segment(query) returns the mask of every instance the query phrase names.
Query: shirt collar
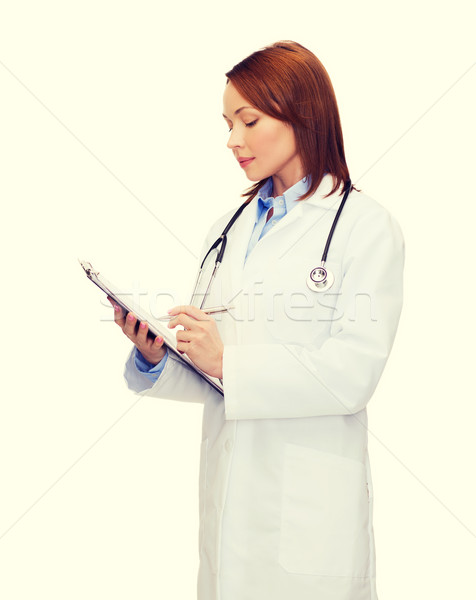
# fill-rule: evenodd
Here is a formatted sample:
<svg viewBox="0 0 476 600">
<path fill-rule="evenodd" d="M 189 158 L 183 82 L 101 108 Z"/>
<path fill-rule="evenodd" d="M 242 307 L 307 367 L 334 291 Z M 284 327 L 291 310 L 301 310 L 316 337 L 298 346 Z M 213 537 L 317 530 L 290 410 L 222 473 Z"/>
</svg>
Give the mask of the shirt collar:
<svg viewBox="0 0 476 600">
<path fill-rule="evenodd" d="M 282 197 L 285 199 L 286 213 L 290 211 L 297 203 L 299 198 L 307 192 L 310 186 L 310 180 L 306 177 L 305 177 L 283 193 Z M 257 195 L 257 203 L 256 222 L 258 221 L 261 214 L 264 209 L 267 209 L 274 205 L 273 187 L 272 178 L 270 177 L 261 187 Z"/>
<path fill-rule="evenodd" d="M 272 195 L 273 187 L 272 178 L 268 178 L 265 183 L 261 186 L 257 195 L 257 199 L 262 201 L 263 202 L 264 202 L 268 199 L 272 198 L 271 193 Z"/>
<path fill-rule="evenodd" d="M 303 179 L 299 181 L 290 188 L 286 190 L 283 196 L 285 200 L 288 211 L 294 203 L 297 202 L 299 198 L 307 192 L 310 186 L 310 182 L 306 176 Z"/>
</svg>

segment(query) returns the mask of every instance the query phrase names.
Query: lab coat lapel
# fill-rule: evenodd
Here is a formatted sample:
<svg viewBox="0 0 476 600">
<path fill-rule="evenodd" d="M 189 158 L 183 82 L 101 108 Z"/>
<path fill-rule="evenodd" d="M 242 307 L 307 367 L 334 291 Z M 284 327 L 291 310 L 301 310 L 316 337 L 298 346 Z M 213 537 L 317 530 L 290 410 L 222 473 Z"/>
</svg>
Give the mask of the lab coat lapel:
<svg viewBox="0 0 476 600">
<path fill-rule="evenodd" d="M 242 288 L 242 277 L 246 254 L 253 229 L 255 224 L 257 199 L 255 198 L 244 210 L 228 234 L 228 239 L 226 253 L 227 257 L 226 259 L 227 263 L 225 267 L 228 273 L 231 287 L 231 296 L 230 300 L 238 294 Z"/>
<path fill-rule="evenodd" d="M 278 232 L 287 227 L 293 223 L 302 216 L 303 212 L 303 207 L 302 203 L 300 203 L 295 207 L 288 213 L 281 218 L 266 234 L 258 243 L 258 244 L 265 240 L 266 238 L 270 239 Z"/>
<path fill-rule="evenodd" d="M 314 207 L 322 208 L 327 214 L 327 210 L 335 214 L 342 198 L 339 190 L 327 197 L 333 186 L 333 180 L 331 175 L 325 175 L 315 193 L 309 198 L 303 200 L 281 219 L 278 222 L 257 244 L 256 249 L 263 241 L 263 248 L 266 244 L 266 239 L 275 241 L 273 238 L 276 234 L 293 224 L 304 215 L 306 219 L 313 222 L 315 218 L 321 218 L 324 216 L 321 210 L 314 214 Z M 294 227 L 295 235 L 290 236 L 296 240 L 303 234 L 302 227 Z M 307 223 L 302 226 L 307 229 L 311 223 Z M 294 243 L 294 239 L 290 242 Z M 285 236 L 289 239 L 289 236 Z"/>
<path fill-rule="evenodd" d="M 333 184 L 333 179 L 331 175 L 325 175 L 316 191 L 310 198 L 303 200 L 280 220 L 258 243 L 257 247 L 267 239 L 270 240 L 278 233 L 294 223 L 304 215 L 308 206 L 316 206 L 328 210 L 337 210 L 340 200 L 339 191 L 326 198 L 325 196 L 332 190 Z M 296 227 L 296 236 L 300 236 L 300 230 Z M 312 217 L 311 210 L 309 216 Z"/>
<path fill-rule="evenodd" d="M 266 250 L 276 249 L 276 234 L 286 229 L 286 244 L 292 245 L 312 226 L 312 222 L 323 217 L 323 212 L 318 210 L 315 215 L 315 206 L 324 209 L 325 213 L 330 212 L 335 214 L 340 202 L 339 190 L 330 196 L 326 198 L 333 186 L 333 179 L 331 175 L 325 175 L 320 185 L 313 196 L 301 202 L 288 213 L 258 242 L 245 263 L 245 257 L 255 222 L 257 206 L 256 197 L 245 209 L 229 233 L 229 239 L 227 248 L 228 260 L 226 268 L 229 272 L 231 291 L 231 298 L 236 297 L 245 285 L 244 270 L 247 265 L 251 265 L 259 258 L 261 262 L 266 260 Z M 289 229 L 292 224 L 296 224 L 299 219 L 307 221 L 300 226 Z M 287 250 L 283 246 L 280 250 Z"/>
<path fill-rule="evenodd" d="M 298 241 L 302 235 L 303 222 L 307 220 L 308 214 L 312 219 L 314 211 L 300 203 L 282 218 L 259 240 L 246 261 L 242 282 L 242 286 L 247 286 L 253 282 L 256 275 L 256 269 L 260 270 L 271 261 L 276 260 L 282 252 L 284 252 Z"/>
</svg>

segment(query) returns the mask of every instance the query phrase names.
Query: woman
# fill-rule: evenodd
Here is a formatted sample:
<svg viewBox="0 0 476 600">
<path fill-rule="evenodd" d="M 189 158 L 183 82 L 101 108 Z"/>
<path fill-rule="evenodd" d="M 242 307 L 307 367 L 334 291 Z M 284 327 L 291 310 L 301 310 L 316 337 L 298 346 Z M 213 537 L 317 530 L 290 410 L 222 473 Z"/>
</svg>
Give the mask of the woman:
<svg viewBox="0 0 476 600">
<path fill-rule="evenodd" d="M 223 379 L 224 397 L 163 349 L 161 339 L 148 340 L 145 322 L 135 332 L 136 318 L 116 310 L 116 321 L 135 345 L 127 364 L 125 376 L 131 389 L 156 396 L 204 403 L 200 480 L 200 566 L 198 587 L 200 600 L 277 600 L 295 598 L 302 600 L 376 600 L 375 565 L 372 525 L 372 488 L 368 461 L 366 405 L 378 382 L 393 343 L 402 304 L 403 240 L 398 226 L 383 206 L 352 188 L 335 229 L 325 265 L 334 276 L 334 284 L 323 291 L 309 284 L 309 275 L 318 265 L 345 188 L 350 188 L 337 105 L 329 77 L 316 56 L 295 42 L 280 42 L 252 54 L 227 73 L 223 115 L 230 131 L 228 146 L 253 185 L 246 194 L 249 203 L 228 234 L 227 250 L 204 306 L 233 303 L 234 311 L 213 318 L 193 305 L 172 308 L 170 327 L 185 326 L 177 332 L 178 348 L 207 373 Z M 231 213 L 216 221 L 206 240 L 204 254 L 229 222 Z M 211 260 L 204 281 L 214 267 Z"/>
</svg>

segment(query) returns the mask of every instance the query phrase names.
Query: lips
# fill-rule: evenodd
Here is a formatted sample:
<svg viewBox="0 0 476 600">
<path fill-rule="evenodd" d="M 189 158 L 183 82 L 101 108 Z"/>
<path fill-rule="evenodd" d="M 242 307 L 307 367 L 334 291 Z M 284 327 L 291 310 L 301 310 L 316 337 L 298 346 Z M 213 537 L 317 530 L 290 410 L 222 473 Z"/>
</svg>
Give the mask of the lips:
<svg viewBox="0 0 476 600">
<path fill-rule="evenodd" d="M 242 168 L 246 168 L 254 159 L 256 157 L 240 157 L 242 158 L 238 158 L 239 163 Z"/>
</svg>

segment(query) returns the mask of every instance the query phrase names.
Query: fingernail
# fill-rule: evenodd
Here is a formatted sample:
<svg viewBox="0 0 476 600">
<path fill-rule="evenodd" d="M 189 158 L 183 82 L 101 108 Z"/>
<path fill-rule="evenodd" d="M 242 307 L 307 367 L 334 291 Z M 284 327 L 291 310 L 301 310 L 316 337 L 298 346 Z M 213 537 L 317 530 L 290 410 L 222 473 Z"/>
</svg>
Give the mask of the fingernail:
<svg viewBox="0 0 476 600">
<path fill-rule="evenodd" d="M 159 336 L 157 337 L 156 338 L 156 343 L 161 344 L 163 342 L 163 338 Z"/>
<path fill-rule="evenodd" d="M 116 312 L 120 312 L 121 309 L 120 308 L 118 305 L 114 305 L 114 309 Z"/>
<path fill-rule="evenodd" d="M 172 312 L 172 309 L 170 309 L 166 312 L 169 314 L 173 313 Z"/>
<path fill-rule="evenodd" d="M 134 315 L 131 313 L 129 313 L 128 316 L 128 320 L 130 321 L 134 321 L 135 319 Z"/>
<path fill-rule="evenodd" d="M 146 327 L 146 323 L 142 322 L 140 324 L 140 328 L 143 329 L 147 328 Z"/>
</svg>

